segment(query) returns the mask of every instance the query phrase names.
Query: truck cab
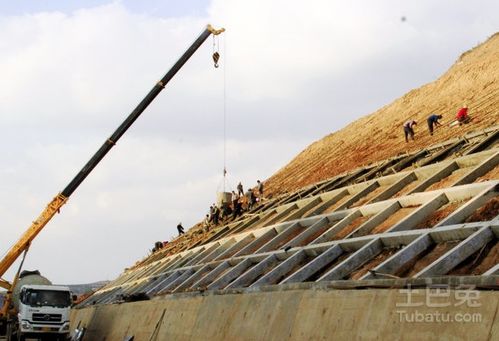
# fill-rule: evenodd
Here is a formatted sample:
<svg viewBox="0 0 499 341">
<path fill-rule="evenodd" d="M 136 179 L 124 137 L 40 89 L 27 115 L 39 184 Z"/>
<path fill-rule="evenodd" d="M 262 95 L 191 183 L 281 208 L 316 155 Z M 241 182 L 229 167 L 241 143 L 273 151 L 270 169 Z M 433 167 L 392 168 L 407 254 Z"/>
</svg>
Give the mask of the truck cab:
<svg viewBox="0 0 499 341">
<path fill-rule="evenodd" d="M 32 337 L 36 338 L 42 336 L 52 336 L 53 339 L 64 340 L 69 339 L 69 319 L 71 304 L 71 293 L 69 288 L 65 286 L 45 285 L 23 285 L 20 291 L 18 313 L 18 332 L 21 340 L 25 338 Z"/>
</svg>

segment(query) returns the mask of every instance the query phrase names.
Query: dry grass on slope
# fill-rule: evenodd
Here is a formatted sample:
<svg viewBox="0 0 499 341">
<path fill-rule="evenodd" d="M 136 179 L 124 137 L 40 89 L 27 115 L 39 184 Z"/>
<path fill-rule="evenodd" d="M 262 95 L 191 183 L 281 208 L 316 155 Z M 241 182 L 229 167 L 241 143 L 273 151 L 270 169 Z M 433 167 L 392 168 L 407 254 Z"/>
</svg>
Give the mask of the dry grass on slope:
<svg viewBox="0 0 499 341">
<path fill-rule="evenodd" d="M 266 188 L 269 193 L 277 194 L 294 190 L 366 164 L 382 160 L 401 153 L 410 152 L 454 137 L 461 136 L 470 131 L 482 129 L 498 123 L 499 85 L 499 32 L 486 41 L 486 42 L 463 54 L 458 60 L 445 74 L 435 81 L 409 92 L 392 103 L 352 123 L 343 129 L 327 136 L 309 146 L 288 164 L 266 181 Z M 446 124 L 453 120 L 457 111 L 463 104 L 467 104 L 473 120 L 470 124 L 449 128 Z M 438 128 L 433 136 L 429 136 L 425 119 L 432 113 L 442 114 L 444 126 Z M 407 119 L 415 119 L 418 123 L 415 132 L 415 142 L 405 143 L 402 125 Z"/>
</svg>

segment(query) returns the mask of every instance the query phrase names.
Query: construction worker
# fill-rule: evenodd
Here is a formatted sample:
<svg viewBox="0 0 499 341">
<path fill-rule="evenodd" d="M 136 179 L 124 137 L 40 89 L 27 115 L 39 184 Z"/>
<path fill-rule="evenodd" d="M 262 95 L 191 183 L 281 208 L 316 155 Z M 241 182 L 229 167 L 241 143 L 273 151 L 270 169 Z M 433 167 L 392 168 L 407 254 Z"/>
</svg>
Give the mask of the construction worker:
<svg viewBox="0 0 499 341">
<path fill-rule="evenodd" d="M 240 196 L 233 191 L 232 192 L 232 211 L 233 219 L 234 221 L 237 217 L 237 216 L 241 215 L 242 211 L 242 205 L 240 201 Z"/>
<path fill-rule="evenodd" d="M 213 205 L 213 215 L 212 220 L 214 225 L 218 225 L 219 222 L 220 210 L 216 205 Z"/>
<path fill-rule="evenodd" d="M 408 138 L 414 140 L 414 132 L 413 127 L 418 124 L 417 123 L 415 120 L 410 120 L 406 122 L 403 124 L 404 132 L 406 142 L 408 142 Z"/>
<path fill-rule="evenodd" d="M 457 113 L 454 121 L 449 124 L 449 127 L 452 127 L 456 125 L 461 125 L 464 123 L 468 123 L 471 119 L 469 115 L 468 114 L 468 108 L 466 104 L 464 104 L 462 108 L 459 109 Z"/>
<path fill-rule="evenodd" d="M 152 250 L 153 253 L 158 251 L 163 248 L 163 243 L 161 241 L 157 241 L 156 243 L 155 241 L 154 248 Z"/>
<path fill-rule="evenodd" d="M 209 232 L 210 222 L 210 215 L 208 214 L 206 214 L 204 221 L 204 225 L 206 232 Z"/>
<path fill-rule="evenodd" d="M 239 195 L 237 194 L 233 191 L 232 190 L 232 194 L 231 199 L 233 211 L 235 210 L 236 204 L 239 200 Z"/>
<path fill-rule="evenodd" d="M 229 202 L 228 203 L 224 202 L 222 205 L 221 210 L 221 219 L 222 221 L 226 219 L 232 212 L 231 206 Z"/>
<path fill-rule="evenodd" d="M 440 119 L 442 119 L 442 115 L 439 115 L 433 114 L 428 117 L 427 122 L 430 134 L 431 135 L 433 135 L 434 128 L 438 127 L 436 126 L 441 126 L 441 123 L 437 121 Z"/>
<path fill-rule="evenodd" d="M 244 195 L 243 186 L 241 182 L 239 182 L 237 186 L 238 194 L 239 196 L 243 196 Z"/>
<path fill-rule="evenodd" d="M 180 222 L 177 226 L 177 230 L 179 235 L 180 236 L 185 233 L 184 230 L 184 229 L 181 223 Z"/>
<path fill-rule="evenodd" d="M 263 198 L 264 187 L 263 182 L 262 182 L 259 180 L 257 180 L 257 189 L 260 200 Z"/>
<path fill-rule="evenodd" d="M 233 202 L 234 207 L 233 212 L 233 220 L 235 220 L 238 216 L 242 215 L 242 204 L 240 199 L 237 200 Z"/>
<path fill-rule="evenodd" d="M 214 210 L 214 205 L 211 205 L 209 209 L 209 222 L 213 222 Z"/>
<path fill-rule="evenodd" d="M 470 118 L 468 114 L 468 108 L 466 104 L 464 104 L 462 108 L 457 112 L 456 117 L 456 121 L 461 125 L 464 123 L 468 123 L 470 120 Z"/>
<path fill-rule="evenodd" d="M 245 195 L 247 199 L 247 208 L 249 212 L 252 208 L 255 202 L 255 196 L 252 190 L 250 189 L 248 189 Z"/>
</svg>

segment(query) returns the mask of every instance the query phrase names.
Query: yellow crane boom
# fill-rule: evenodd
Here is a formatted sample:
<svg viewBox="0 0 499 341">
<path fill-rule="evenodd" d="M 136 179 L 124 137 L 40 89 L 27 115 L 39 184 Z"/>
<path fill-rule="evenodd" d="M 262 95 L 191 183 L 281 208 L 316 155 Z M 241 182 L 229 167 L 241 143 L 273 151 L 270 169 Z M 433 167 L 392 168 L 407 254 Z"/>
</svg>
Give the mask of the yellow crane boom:
<svg viewBox="0 0 499 341">
<path fill-rule="evenodd" d="M 1 278 L 23 252 L 27 250 L 34 239 L 52 218 L 68 200 L 70 196 L 103 158 L 160 92 L 164 89 L 166 85 L 194 53 L 211 34 L 217 35 L 225 31 L 223 28 L 216 30 L 209 24 L 199 36 L 165 75 L 161 80 L 157 82 L 145 97 L 116 130 L 103 144 L 99 149 L 62 192 L 55 196 L 39 216 L 29 227 L 20 238 L 9 250 L 5 256 L 0 261 L 0 286 L 8 290 L 6 299 L 0 313 L 0 317 L 7 315 L 11 299 L 12 284 Z M 18 279 L 15 277 L 13 283 Z"/>
</svg>

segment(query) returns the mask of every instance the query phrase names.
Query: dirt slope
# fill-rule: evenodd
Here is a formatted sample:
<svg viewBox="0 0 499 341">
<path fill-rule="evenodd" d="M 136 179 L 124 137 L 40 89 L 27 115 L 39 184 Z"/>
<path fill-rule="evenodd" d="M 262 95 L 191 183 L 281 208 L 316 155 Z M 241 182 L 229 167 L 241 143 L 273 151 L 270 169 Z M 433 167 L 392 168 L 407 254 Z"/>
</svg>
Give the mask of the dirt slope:
<svg viewBox="0 0 499 341">
<path fill-rule="evenodd" d="M 276 194 L 291 191 L 366 164 L 385 159 L 407 151 L 411 151 L 446 140 L 453 137 L 460 136 L 470 131 L 482 129 L 498 123 L 499 113 L 499 33 L 496 33 L 484 43 L 461 55 L 457 61 L 445 74 L 435 81 L 413 90 L 388 105 L 315 142 L 304 150 L 289 163 L 266 181 L 266 192 Z M 473 120 L 470 124 L 449 128 L 445 124 L 453 120 L 457 111 L 463 104 L 467 104 Z M 415 142 L 405 143 L 402 125 L 407 119 L 414 119 L 419 123 L 415 130 Z M 432 113 L 442 114 L 444 126 L 437 129 L 433 137 L 428 134 L 426 119 Z"/>
</svg>

